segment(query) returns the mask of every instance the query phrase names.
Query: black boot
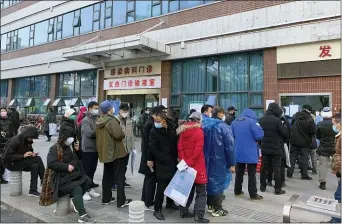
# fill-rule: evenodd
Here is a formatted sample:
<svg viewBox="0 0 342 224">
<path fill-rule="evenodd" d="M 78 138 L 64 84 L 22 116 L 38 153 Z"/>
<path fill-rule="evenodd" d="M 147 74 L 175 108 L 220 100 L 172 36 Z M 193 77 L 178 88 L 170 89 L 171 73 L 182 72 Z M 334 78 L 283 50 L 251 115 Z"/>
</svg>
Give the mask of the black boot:
<svg viewBox="0 0 342 224">
<path fill-rule="evenodd" d="M 209 220 L 204 218 L 203 216 L 199 216 L 198 214 L 195 214 L 194 221 L 197 223 L 209 223 L 210 221 Z"/>
<path fill-rule="evenodd" d="M 193 218 L 194 216 L 194 214 L 189 212 L 189 211 L 185 212 L 180 212 L 180 217 L 183 218 Z"/>
<path fill-rule="evenodd" d="M 326 190 L 326 182 L 320 182 L 320 184 L 319 188 L 323 190 Z"/>
<path fill-rule="evenodd" d="M 158 210 L 154 212 L 153 215 L 159 220 L 165 220 L 165 218 L 161 210 Z"/>
</svg>

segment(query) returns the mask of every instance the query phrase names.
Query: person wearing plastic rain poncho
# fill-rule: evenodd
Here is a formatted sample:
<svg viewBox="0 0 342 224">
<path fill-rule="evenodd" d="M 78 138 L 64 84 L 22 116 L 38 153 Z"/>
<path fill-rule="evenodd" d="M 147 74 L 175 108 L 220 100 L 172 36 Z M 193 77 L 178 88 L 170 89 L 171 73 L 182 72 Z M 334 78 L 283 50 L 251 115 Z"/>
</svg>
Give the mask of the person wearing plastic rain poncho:
<svg viewBox="0 0 342 224">
<path fill-rule="evenodd" d="M 224 110 L 220 107 L 215 107 L 212 111 L 212 118 L 203 119 L 202 126 L 204 133 L 204 151 L 208 178 L 207 191 L 208 196 L 207 197 L 208 212 L 212 213 L 212 216 L 216 217 L 221 216 L 226 216 L 229 212 L 222 208 L 223 192 L 228 188 L 231 178 L 231 172 L 235 172 L 235 162 L 234 139 L 230 127 L 224 122 L 225 120 Z"/>
</svg>

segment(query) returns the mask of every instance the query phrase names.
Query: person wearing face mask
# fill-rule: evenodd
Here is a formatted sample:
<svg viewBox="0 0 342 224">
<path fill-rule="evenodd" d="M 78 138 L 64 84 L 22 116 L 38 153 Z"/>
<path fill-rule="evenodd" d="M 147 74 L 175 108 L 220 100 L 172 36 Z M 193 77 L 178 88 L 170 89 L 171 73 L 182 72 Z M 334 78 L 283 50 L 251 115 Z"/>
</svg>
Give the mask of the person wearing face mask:
<svg viewBox="0 0 342 224">
<path fill-rule="evenodd" d="M 203 117 L 203 120 L 212 116 L 212 112 L 213 106 L 209 105 L 203 105 L 201 109 L 201 113 Z"/>
<path fill-rule="evenodd" d="M 235 144 L 236 160 L 237 162 L 236 167 L 237 167 L 235 179 L 235 187 L 234 191 L 236 196 L 241 196 L 245 193 L 242 190 L 243 176 L 245 172 L 246 166 L 248 170 L 248 189 L 251 200 L 261 200 L 264 198 L 257 194 L 257 189 L 256 172 L 257 164 L 259 160 L 259 150 L 257 142 L 261 140 L 264 135 L 264 132 L 261 127 L 257 121 L 257 116 L 253 110 L 249 109 L 245 109 L 242 113 L 240 117 L 235 120 L 231 125 L 232 132 L 235 140 Z"/>
<path fill-rule="evenodd" d="M 55 172 L 55 177 L 52 184 L 53 187 L 55 200 L 66 195 L 70 195 L 72 199 L 71 203 L 75 212 L 79 214 L 78 222 L 83 223 L 92 223 L 97 222 L 89 216 L 84 207 L 83 195 L 91 188 L 92 182 L 90 178 L 86 174 L 80 160 L 80 150 L 77 143 L 73 149 L 72 145 L 75 140 L 74 135 L 74 131 L 71 127 L 63 126 L 60 130 L 57 143 L 50 147 L 47 157 L 47 164 L 48 168 Z"/>
<path fill-rule="evenodd" d="M 284 139 L 288 138 L 289 134 L 288 130 L 281 119 L 283 112 L 279 105 L 275 103 L 270 103 L 264 117 L 259 119 L 259 123 L 265 133 L 261 141 L 262 160 L 260 174 L 260 189 L 263 193 L 266 191 L 268 172 L 273 170 L 274 179 L 275 183 L 274 190 L 275 195 L 279 195 L 287 193 L 282 189 L 282 173 L 281 175 L 282 167 L 282 160 L 285 155 L 284 144 Z M 272 166 L 272 169 L 269 167 Z"/>
<path fill-rule="evenodd" d="M 83 157 L 82 163 L 86 174 L 92 181 L 92 188 L 96 188 L 100 186 L 94 183 L 94 174 L 95 174 L 98 162 L 98 154 L 96 146 L 96 122 L 98 118 L 99 110 L 99 104 L 96 102 L 88 102 L 88 110 L 85 114 L 85 116 L 80 125 L 81 129 L 81 133 Z M 91 196 L 95 198 L 101 195 L 92 189 L 83 195 L 83 200 L 87 201 L 91 200 Z"/>
<path fill-rule="evenodd" d="M 46 135 L 48 139 L 46 140 L 49 142 L 51 141 L 51 137 L 52 137 L 49 133 L 49 124 L 51 123 L 55 123 L 55 124 L 57 123 L 56 114 L 55 115 L 54 110 L 51 106 L 48 110 L 48 112 L 45 117 L 44 122 L 44 132 Z"/>
<path fill-rule="evenodd" d="M 227 112 L 225 114 L 225 122 L 229 125 L 231 125 L 234 120 L 235 120 L 235 116 L 237 109 L 234 108 L 236 107 L 231 106 L 229 108 L 228 106 Z"/>
<path fill-rule="evenodd" d="M 135 148 L 134 144 L 133 133 L 133 126 L 131 121 L 129 117 L 129 106 L 126 104 L 121 104 L 119 110 L 120 108 L 119 114 L 116 118 L 118 119 L 123 130 L 125 135 L 124 143 L 127 154 L 127 156 L 125 157 L 126 167 L 126 171 L 129 159 L 130 152 Z M 132 186 L 125 182 L 124 184 L 125 188 L 129 188 Z M 117 189 L 117 186 L 115 182 L 113 186 L 112 185 L 112 190 Z"/>
<path fill-rule="evenodd" d="M 4 160 L 6 167 L 11 171 L 18 171 L 31 172 L 31 181 L 30 185 L 29 196 L 38 197 L 41 195 L 37 190 L 38 184 L 38 175 L 42 182 L 44 176 L 45 168 L 41 158 L 34 150 L 32 146 L 33 142 L 33 139 L 38 139 L 39 134 L 37 128 L 33 127 L 27 127 L 18 135 L 11 138 L 5 147 L 5 152 L 6 152 Z"/>
<path fill-rule="evenodd" d="M 164 192 L 166 188 L 170 182 L 176 171 L 177 159 L 178 158 L 176 126 L 172 120 L 162 111 L 154 116 L 154 125 L 150 131 L 149 140 L 149 153 L 147 153 L 147 165 L 154 170 L 156 174 L 157 188 L 155 196 L 154 207 L 154 211 L 153 215 L 159 220 L 166 220 L 162 212 L 162 206 L 164 199 Z M 172 208 L 173 206 L 168 200 L 166 208 Z M 153 164 L 150 162 L 154 160 Z"/>
<path fill-rule="evenodd" d="M 107 205 L 114 202 L 115 198 L 112 195 L 111 187 L 115 180 L 117 184 L 117 207 L 126 207 L 132 200 L 125 197 L 125 175 L 127 168 L 127 160 L 128 154 L 124 145 L 125 133 L 120 125 L 120 121 L 114 116 L 114 105 L 113 101 L 106 100 L 100 104 L 100 109 L 103 114 L 99 118 L 96 123 L 96 143 L 100 162 L 104 163 L 104 168 L 102 182 L 102 204 Z"/>
<path fill-rule="evenodd" d="M 201 127 L 201 113 L 194 111 L 189 117 L 187 123 L 181 125 L 177 130 L 177 134 L 179 134 L 178 151 L 178 161 L 184 160 L 189 167 L 191 167 L 197 171 L 195 182 L 188 199 L 187 203 L 185 207 L 180 206 L 180 214 L 181 218 L 187 218 L 194 217 L 195 222 L 202 223 L 207 223 L 210 221 L 204 218 L 206 203 L 206 189 L 207 177 L 205 161 L 204 153 L 203 149 L 204 145 L 204 135 L 203 131 Z M 194 214 L 189 212 L 189 208 L 193 200 L 194 195 L 196 190 L 196 199 L 194 207 Z"/>
<path fill-rule="evenodd" d="M 222 208 L 222 202 L 224 197 L 223 193 L 228 188 L 231 177 L 231 173 L 235 173 L 235 164 L 236 162 L 234 146 L 234 140 L 232 132 L 229 126 L 224 122 L 225 118 L 224 109 L 218 106 L 213 108 L 212 113 L 212 118 L 207 118 L 202 120 L 202 126 L 204 133 L 204 152 L 208 177 L 207 192 L 207 198 L 208 212 L 212 214 L 213 217 L 226 216 L 228 215 L 228 211 Z"/>
<path fill-rule="evenodd" d="M 3 178 L 3 176 L 5 172 L 5 167 L 3 159 L 5 151 L 4 150 L 6 144 L 13 135 L 14 131 L 13 125 L 11 121 L 8 116 L 6 108 L 1 108 L 0 111 L 0 183 L 2 184 L 6 184 L 9 182 Z"/>
</svg>

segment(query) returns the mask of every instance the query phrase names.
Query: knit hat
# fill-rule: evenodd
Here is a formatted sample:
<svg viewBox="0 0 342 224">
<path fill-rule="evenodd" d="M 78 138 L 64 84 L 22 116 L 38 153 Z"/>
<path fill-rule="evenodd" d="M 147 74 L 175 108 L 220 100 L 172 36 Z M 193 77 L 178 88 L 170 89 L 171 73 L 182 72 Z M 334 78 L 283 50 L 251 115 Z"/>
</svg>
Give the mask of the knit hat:
<svg viewBox="0 0 342 224">
<path fill-rule="evenodd" d="M 201 113 L 197 112 L 193 112 L 189 117 L 189 121 L 190 120 L 200 121 L 202 117 Z"/>
<path fill-rule="evenodd" d="M 64 117 L 68 118 L 72 115 L 77 113 L 76 112 L 74 109 L 67 109 L 64 114 Z"/>
<path fill-rule="evenodd" d="M 332 118 L 332 112 L 329 107 L 324 107 L 321 113 L 321 116 L 324 118 Z"/>
<path fill-rule="evenodd" d="M 68 138 L 71 137 L 75 137 L 75 133 L 74 129 L 68 126 L 62 126 L 59 132 L 58 142 L 59 140 L 59 142 L 63 141 Z"/>
<path fill-rule="evenodd" d="M 114 103 L 113 101 L 105 100 L 107 101 L 103 101 L 100 105 L 100 108 L 102 112 L 103 113 L 105 114 L 106 113 L 112 109 L 113 107 L 114 109 Z"/>
</svg>

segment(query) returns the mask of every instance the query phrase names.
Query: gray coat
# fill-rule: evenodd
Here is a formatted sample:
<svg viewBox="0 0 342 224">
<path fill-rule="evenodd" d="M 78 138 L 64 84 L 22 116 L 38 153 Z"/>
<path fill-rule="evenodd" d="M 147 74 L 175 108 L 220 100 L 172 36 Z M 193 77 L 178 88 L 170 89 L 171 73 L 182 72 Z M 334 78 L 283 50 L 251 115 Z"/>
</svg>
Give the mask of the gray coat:
<svg viewBox="0 0 342 224">
<path fill-rule="evenodd" d="M 95 125 L 97 120 L 97 116 L 91 115 L 90 115 L 87 113 L 85 117 L 82 121 L 81 125 L 82 145 L 82 151 L 85 152 L 97 152 L 96 141 L 96 129 Z"/>
</svg>

